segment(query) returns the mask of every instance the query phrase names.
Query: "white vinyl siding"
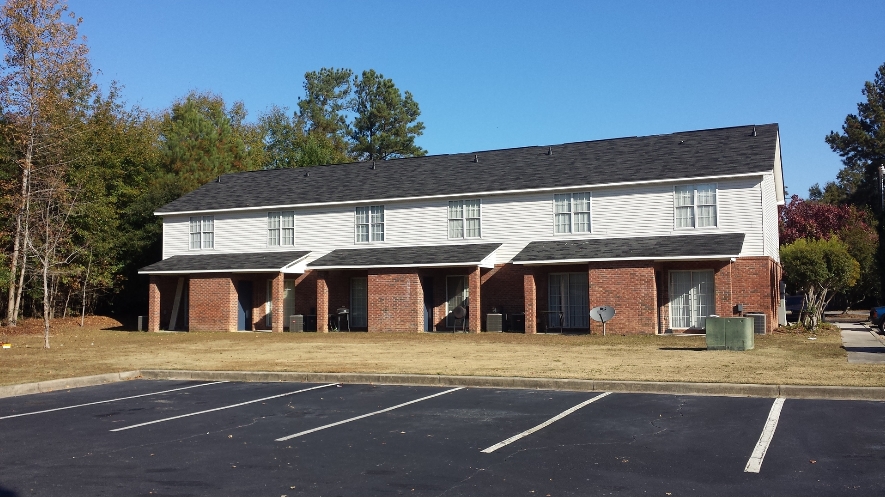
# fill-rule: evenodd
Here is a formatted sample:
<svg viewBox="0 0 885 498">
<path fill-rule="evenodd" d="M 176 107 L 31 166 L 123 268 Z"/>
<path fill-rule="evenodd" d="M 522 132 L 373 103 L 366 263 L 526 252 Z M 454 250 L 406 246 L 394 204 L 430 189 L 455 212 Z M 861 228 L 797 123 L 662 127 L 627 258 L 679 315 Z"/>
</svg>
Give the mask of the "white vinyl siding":
<svg viewBox="0 0 885 498">
<path fill-rule="evenodd" d="M 697 185 L 679 185 L 674 187 L 674 225 L 676 229 L 713 227 L 717 227 L 717 189 L 716 184 L 699 184 Z"/>
<path fill-rule="evenodd" d="M 481 238 L 481 201 L 478 199 L 448 201 L 448 239 L 474 238 Z"/>
<path fill-rule="evenodd" d="M 277 212 L 268 212 L 267 219 L 267 226 L 268 232 L 267 243 L 269 247 L 282 246 L 294 246 L 294 211 Z"/>
<path fill-rule="evenodd" d="M 501 264 L 510 260 L 532 240 L 584 239 L 682 235 L 686 230 L 674 230 L 674 183 L 595 189 L 592 194 L 592 233 L 554 234 L 551 225 L 554 213 L 551 193 L 499 195 L 483 197 L 481 204 L 481 240 L 503 244 L 496 252 L 496 263 Z M 325 206 L 295 209 L 298 233 L 294 246 L 267 246 L 267 210 L 214 214 L 214 251 L 221 253 L 242 253 L 296 249 L 310 251 L 310 261 L 338 248 L 353 248 L 354 240 L 354 206 Z M 717 230 L 724 233 L 746 233 L 741 256 L 764 256 L 766 250 L 763 229 L 762 175 L 758 176 L 717 181 Z M 384 246 L 394 246 L 461 244 L 472 241 L 448 238 L 447 220 L 448 200 L 431 199 L 385 203 L 383 212 L 384 224 L 396 229 L 384 231 Z M 189 215 L 175 215 L 163 217 L 163 258 L 189 253 Z M 776 231 L 776 208 L 767 208 L 774 211 L 775 223 L 766 224 L 766 234 L 772 225 Z"/>
<path fill-rule="evenodd" d="M 773 175 L 765 175 L 761 184 L 761 195 L 759 201 L 761 206 L 764 237 L 765 254 L 771 257 L 776 261 L 779 261 L 779 242 L 778 219 L 778 211 L 776 191 L 776 181 Z"/>
<path fill-rule="evenodd" d="M 714 271 L 703 271 L 671 271 L 669 280 L 670 312 L 670 329 L 705 328 L 705 318 L 714 313 Z"/>
<path fill-rule="evenodd" d="M 591 194 L 588 192 L 578 193 L 554 194 L 554 232 L 558 234 L 577 233 L 589 233 L 591 230 Z"/>
<path fill-rule="evenodd" d="M 357 207 L 355 210 L 355 242 L 360 243 L 377 242 L 384 241 L 385 230 L 384 229 L 384 206 L 370 206 L 366 207 Z"/>
<path fill-rule="evenodd" d="M 189 246 L 191 250 L 210 249 L 214 248 L 214 216 L 196 216 L 189 218 L 190 245 Z"/>
</svg>

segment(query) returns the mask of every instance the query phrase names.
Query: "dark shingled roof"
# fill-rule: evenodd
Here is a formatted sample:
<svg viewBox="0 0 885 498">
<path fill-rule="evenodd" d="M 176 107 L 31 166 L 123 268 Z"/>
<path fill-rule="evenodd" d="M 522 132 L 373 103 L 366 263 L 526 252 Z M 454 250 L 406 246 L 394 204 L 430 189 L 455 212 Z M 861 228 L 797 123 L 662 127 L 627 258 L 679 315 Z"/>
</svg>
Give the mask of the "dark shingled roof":
<svg viewBox="0 0 885 498">
<path fill-rule="evenodd" d="M 177 255 L 139 269 L 139 273 L 175 272 L 188 273 L 227 271 L 260 270 L 273 270 L 277 271 L 288 265 L 301 259 L 309 253 L 309 251 L 286 251 L 284 252 L 239 253 L 207 253 L 195 255 Z"/>
<path fill-rule="evenodd" d="M 661 259 L 683 257 L 702 257 L 721 256 L 735 257 L 740 254 L 745 236 L 743 233 L 708 234 L 579 240 L 543 241 L 530 242 L 514 259 L 514 263 L 529 262 L 582 260 L 615 260 L 628 258 Z"/>
<path fill-rule="evenodd" d="M 745 126 L 640 137 L 634 137 L 563 144 L 378 161 L 374 170 L 368 162 L 227 174 L 158 209 L 157 214 L 196 211 L 415 197 L 433 195 L 449 195 L 643 181 L 765 172 L 773 170 L 778 124 L 754 126 Z"/>
<path fill-rule="evenodd" d="M 335 250 L 307 265 L 307 269 L 328 268 L 350 268 L 406 266 L 416 267 L 427 266 L 447 266 L 476 265 L 498 248 L 502 244 L 494 243 L 479 244 L 400 247 L 353 249 L 341 249 Z"/>
</svg>

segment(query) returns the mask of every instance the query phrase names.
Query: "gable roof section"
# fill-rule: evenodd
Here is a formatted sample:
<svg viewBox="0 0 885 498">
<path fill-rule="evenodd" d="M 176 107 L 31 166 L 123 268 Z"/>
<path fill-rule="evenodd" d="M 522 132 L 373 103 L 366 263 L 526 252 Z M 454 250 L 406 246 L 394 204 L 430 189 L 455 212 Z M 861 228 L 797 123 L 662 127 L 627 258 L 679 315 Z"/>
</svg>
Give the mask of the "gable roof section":
<svg viewBox="0 0 885 498">
<path fill-rule="evenodd" d="M 335 250 L 307 265 L 307 269 L 346 269 L 396 267 L 432 267 L 455 266 L 473 266 L 488 265 L 488 258 L 502 245 L 498 243 L 488 243 L 484 244 L 449 244 L 437 246 L 421 246 L 355 249 L 341 249 Z"/>
<path fill-rule="evenodd" d="M 746 235 L 742 233 L 709 234 L 601 239 L 546 241 L 535 241 L 527 245 L 512 261 L 516 264 L 534 264 L 599 261 L 689 259 L 725 259 L 739 256 Z"/>
<path fill-rule="evenodd" d="M 177 213 L 339 203 L 434 196 L 474 195 L 526 190 L 536 190 L 724 176 L 771 172 L 774 166 L 778 124 L 768 124 L 574 143 L 377 161 L 373 170 L 371 162 L 364 162 L 291 169 L 256 171 L 223 175 L 216 181 L 208 183 L 157 210 L 158 215 Z"/>
<path fill-rule="evenodd" d="M 171 274 L 229 272 L 280 272 L 286 267 L 304 259 L 310 251 L 276 251 L 274 252 L 248 253 L 209 253 L 194 255 L 176 255 L 140 269 L 139 274 Z"/>
</svg>

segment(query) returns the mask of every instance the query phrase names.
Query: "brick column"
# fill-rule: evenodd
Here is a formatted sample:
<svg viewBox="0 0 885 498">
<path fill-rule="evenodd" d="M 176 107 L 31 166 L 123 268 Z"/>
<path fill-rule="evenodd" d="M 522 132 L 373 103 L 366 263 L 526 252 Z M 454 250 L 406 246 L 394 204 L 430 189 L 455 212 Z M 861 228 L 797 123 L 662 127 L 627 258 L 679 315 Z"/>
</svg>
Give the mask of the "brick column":
<svg viewBox="0 0 885 498">
<path fill-rule="evenodd" d="M 148 324 L 147 330 L 150 332 L 158 332 L 160 325 L 160 296 L 159 285 L 160 277 L 152 274 L 149 279 L 149 301 Z"/>
<path fill-rule="evenodd" d="M 481 299 L 480 290 L 481 286 L 480 267 L 477 266 L 468 276 L 469 310 L 468 323 L 468 327 L 471 332 L 478 333 L 481 331 L 481 326 L 482 322 L 481 317 Z"/>
<path fill-rule="evenodd" d="M 317 274 L 317 301 L 316 305 L 317 321 L 317 332 L 328 333 L 329 296 L 329 292 L 326 278 L 328 275 L 328 271 L 319 271 Z"/>
<path fill-rule="evenodd" d="M 537 329 L 537 312 L 536 308 L 537 298 L 535 275 L 530 271 L 523 276 L 525 311 L 525 333 L 530 334 L 536 333 Z"/>
<path fill-rule="evenodd" d="M 272 280 L 272 297 L 271 295 L 272 303 L 272 332 L 283 332 L 284 323 L 285 319 L 284 314 L 284 273 L 280 273 Z"/>
</svg>

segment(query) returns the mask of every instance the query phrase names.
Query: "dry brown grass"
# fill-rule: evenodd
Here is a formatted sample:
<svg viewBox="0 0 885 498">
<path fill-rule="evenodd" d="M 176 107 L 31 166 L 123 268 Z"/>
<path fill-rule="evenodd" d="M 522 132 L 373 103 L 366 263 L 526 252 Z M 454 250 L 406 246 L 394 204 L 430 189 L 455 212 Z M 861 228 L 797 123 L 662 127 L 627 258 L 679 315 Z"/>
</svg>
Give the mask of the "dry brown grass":
<svg viewBox="0 0 885 498">
<path fill-rule="evenodd" d="M 885 365 L 849 365 L 837 330 L 820 330 L 813 341 L 805 332 L 783 332 L 757 337 L 754 351 L 706 351 L 704 337 L 654 336 L 572 336 L 505 334 L 283 333 L 147 333 L 105 330 L 120 324 L 95 317 L 82 329 L 72 319 L 53 328 L 52 348 L 44 351 L 40 335 L 8 335 L 0 328 L 0 342 L 12 342 L 12 348 L 0 350 L 0 385 L 139 369 L 170 369 L 401 373 L 660 381 L 723 382 L 773 384 L 885 386 Z"/>
</svg>

